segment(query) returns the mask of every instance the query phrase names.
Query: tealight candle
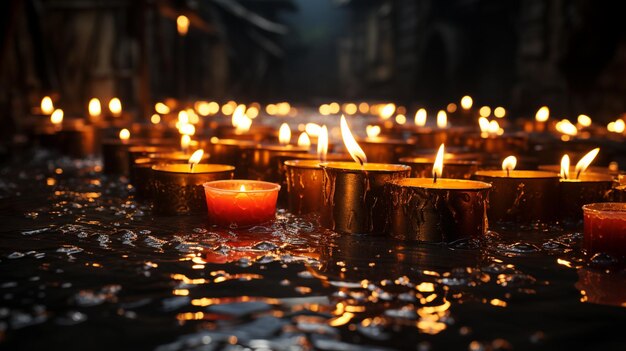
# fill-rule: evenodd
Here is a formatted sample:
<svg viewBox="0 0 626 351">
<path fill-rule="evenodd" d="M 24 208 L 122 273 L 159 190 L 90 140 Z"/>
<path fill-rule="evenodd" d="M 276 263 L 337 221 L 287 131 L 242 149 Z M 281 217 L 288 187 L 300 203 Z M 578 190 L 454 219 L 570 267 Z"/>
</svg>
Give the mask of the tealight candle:
<svg viewBox="0 0 626 351">
<path fill-rule="evenodd" d="M 481 162 L 477 160 L 473 160 L 462 158 L 456 158 L 454 155 L 446 154 L 445 159 L 446 167 L 443 168 L 442 178 L 461 179 L 469 179 L 478 169 Z M 400 163 L 405 164 L 410 166 L 412 170 L 411 177 L 420 178 L 431 177 L 433 170 L 433 163 L 434 159 L 429 157 L 408 157 L 400 159 Z"/>
<path fill-rule="evenodd" d="M 275 218 L 276 204 L 280 185 L 268 182 L 248 180 L 224 180 L 207 182 L 203 184 L 206 200 L 206 205 L 210 222 L 225 227 L 233 228 L 238 227 L 245 227 L 262 224 Z"/>
<path fill-rule="evenodd" d="M 406 165 L 367 163 L 366 155 L 355 140 L 350 131 L 344 116 L 341 116 L 341 128 L 344 144 L 356 162 L 330 162 L 321 164 L 324 173 L 323 182 L 323 205 L 321 213 L 321 224 L 329 229 L 348 234 L 377 234 L 386 232 L 387 221 L 385 213 L 384 186 L 389 181 L 407 177 L 410 173 L 410 168 Z"/>
<path fill-rule="evenodd" d="M 152 166 L 154 178 L 154 209 L 155 213 L 166 215 L 206 213 L 206 203 L 202 186 L 205 183 L 209 181 L 230 179 L 233 177 L 234 167 L 229 165 L 211 164 L 198 164 L 202 156 L 201 150 L 198 150 L 190 157 L 188 165 L 182 164 L 170 164 L 156 165 Z"/>
<path fill-rule="evenodd" d="M 235 177 L 240 178 L 247 178 L 248 160 L 248 152 L 245 151 L 256 145 L 256 142 L 248 140 L 226 139 L 221 139 L 214 137 L 209 140 L 201 143 L 201 145 L 211 156 L 212 163 L 227 164 L 234 166 L 236 170 Z"/>
<path fill-rule="evenodd" d="M 588 253 L 592 254 L 601 252 L 610 254 L 619 257 L 626 257 L 626 203 L 595 203 L 583 205 L 584 219 L 584 240 L 583 247 Z"/>
<path fill-rule="evenodd" d="M 373 137 L 370 137 L 360 140 L 359 143 L 366 155 L 368 155 L 368 161 L 375 163 L 397 163 L 400 158 L 410 155 L 412 150 L 416 149 L 415 140 L 411 138 L 406 140 L 390 138 L 381 136 L 377 136 Z"/>
<path fill-rule="evenodd" d="M 107 174 L 112 174 L 127 175 L 129 172 L 128 148 L 132 145 L 133 141 L 130 138 L 130 133 L 128 129 L 122 129 L 119 133 L 119 139 L 111 140 L 105 140 L 102 145 L 103 168 L 103 172 Z"/>
<path fill-rule="evenodd" d="M 483 182 L 466 180 L 439 178 L 447 166 L 443 168 L 444 148 L 442 143 L 432 169 L 433 178 L 407 178 L 394 180 L 387 185 L 389 226 L 389 234 L 396 239 L 426 242 L 451 242 L 462 238 L 477 237 L 483 236 L 487 229 L 487 196 L 491 185 Z"/>
<path fill-rule="evenodd" d="M 549 222 L 556 220 L 558 212 L 558 200 L 559 176 L 555 173 L 540 171 L 530 171 L 514 170 L 516 162 L 515 157 L 511 156 L 505 159 L 502 166 L 503 170 L 478 171 L 473 175 L 472 179 L 492 184 L 492 189 L 489 196 L 488 216 L 491 221 L 498 222 L 530 222 L 534 221 Z"/>
</svg>

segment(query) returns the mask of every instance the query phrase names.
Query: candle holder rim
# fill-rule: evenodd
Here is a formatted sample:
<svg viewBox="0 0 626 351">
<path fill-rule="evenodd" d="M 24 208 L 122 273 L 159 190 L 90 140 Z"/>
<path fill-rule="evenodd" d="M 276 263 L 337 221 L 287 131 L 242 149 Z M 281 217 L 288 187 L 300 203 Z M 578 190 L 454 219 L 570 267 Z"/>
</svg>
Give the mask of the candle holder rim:
<svg viewBox="0 0 626 351">
<path fill-rule="evenodd" d="M 403 178 L 401 179 L 396 179 L 389 182 L 390 184 L 402 187 L 413 188 L 422 188 L 432 190 L 452 190 L 475 191 L 482 191 L 487 190 L 492 188 L 491 184 L 485 182 L 473 180 L 460 179 L 446 178 L 438 178 L 438 181 L 444 181 L 449 183 L 464 184 L 468 185 L 468 187 L 450 187 L 448 188 L 444 187 L 438 188 L 440 187 L 428 186 L 431 184 L 437 184 L 432 181 L 433 178 Z M 415 182 L 418 180 L 431 180 L 431 183 L 425 182 L 425 184 L 405 184 Z M 476 186 L 474 187 L 469 187 L 470 183 Z"/>
<path fill-rule="evenodd" d="M 232 179 L 230 180 L 219 180 L 207 182 L 203 183 L 202 185 L 206 190 L 210 189 L 212 191 L 224 193 L 238 193 L 242 192 L 238 189 L 228 189 L 217 187 L 214 185 L 227 183 L 228 184 L 242 184 L 244 185 L 249 183 L 260 184 L 269 188 L 263 189 L 253 189 L 255 190 L 246 189 L 244 193 L 267 193 L 280 190 L 281 186 L 278 184 L 270 182 L 253 180 L 243 179 Z"/>
<path fill-rule="evenodd" d="M 323 169 L 327 169 L 342 170 L 340 171 L 359 173 L 366 171 L 366 172 L 377 173 L 391 173 L 396 172 L 411 171 L 411 167 L 407 165 L 399 164 L 375 163 L 366 163 L 362 165 L 360 169 L 356 167 L 360 165 L 355 162 L 343 161 L 345 162 L 323 162 L 319 164 Z M 386 169 L 364 169 L 368 166 L 374 167 L 377 166 L 384 166 Z"/>
<path fill-rule="evenodd" d="M 288 167 L 296 168 L 311 169 L 321 169 L 320 163 L 325 162 L 317 159 L 294 159 L 292 160 L 288 160 L 284 161 L 284 165 Z"/>
<path fill-rule="evenodd" d="M 251 147 L 255 150 L 261 150 L 274 151 L 290 153 L 295 152 L 308 152 L 310 149 L 310 147 L 299 146 L 295 145 L 281 145 L 269 144 L 257 143 Z"/>
<path fill-rule="evenodd" d="M 431 164 L 435 162 L 435 157 L 403 157 L 399 159 L 399 162 L 409 164 Z M 459 159 L 455 158 L 447 159 L 444 156 L 444 167 L 447 165 L 479 165 L 482 163 L 477 160 L 467 159 Z"/>
<path fill-rule="evenodd" d="M 609 174 L 598 173 L 592 172 L 581 172 L 579 179 L 565 179 L 561 178 L 560 181 L 566 183 L 586 183 L 607 182 L 613 182 L 615 178 Z"/>
<path fill-rule="evenodd" d="M 600 214 L 612 214 L 622 216 L 626 219 L 626 203 L 622 202 L 605 202 L 603 203 L 592 203 L 583 205 L 582 209 L 584 213 L 590 213 L 599 215 Z"/>
<path fill-rule="evenodd" d="M 474 176 L 479 176 L 495 178 L 523 179 L 551 179 L 555 178 L 560 179 L 560 177 L 558 173 L 544 171 L 528 170 L 511 170 L 508 176 L 506 170 L 479 170 L 474 173 Z"/>
<path fill-rule="evenodd" d="M 195 164 L 193 172 L 185 171 L 184 169 L 178 170 L 169 170 L 164 168 L 168 167 L 181 168 L 185 167 L 190 168 L 188 164 L 158 164 L 151 167 L 153 171 L 158 172 L 177 174 L 205 174 L 227 172 L 231 172 L 235 170 L 235 166 L 220 164 Z M 201 171 L 197 171 L 195 167 L 206 167 L 208 166 L 212 166 L 216 169 L 211 170 Z"/>
</svg>

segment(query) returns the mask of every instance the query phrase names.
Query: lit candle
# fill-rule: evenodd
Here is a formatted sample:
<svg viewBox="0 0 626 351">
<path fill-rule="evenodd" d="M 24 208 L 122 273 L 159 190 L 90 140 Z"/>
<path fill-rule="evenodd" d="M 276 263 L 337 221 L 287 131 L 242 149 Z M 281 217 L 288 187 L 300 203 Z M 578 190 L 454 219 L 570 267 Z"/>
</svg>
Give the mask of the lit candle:
<svg viewBox="0 0 626 351">
<path fill-rule="evenodd" d="M 133 144 L 133 142 L 130 138 L 130 131 L 127 129 L 122 129 L 119 133 L 119 139 L 109 140 L 105 140 L 102 145 L 103 168 L 103 172 L 107 174 L 128 175 L 129 171 L 129 161 L 128 150 L 129 146 Z"/>
<path fill-rule="evenodd" d="M 502 170 L 477 171 L 471 179 L 489 183 L 493 186 L 489 196 L 489 203 L 488 216 L 491 221 L 498 222 L 530 222 L 534 221 L 549 222 L 556 220 L 558 209 L 558 200 L 559 178 L 557 173 L 541 171 L 532 171 L 514 170 L 516 163 L 516 157 L 509 156 L 502 162 Z"/>
<path fill-rule="evenodd" d="M 364 234 L 385 233 L 387 225 L 384 200 L 384 184 L 392 180 L 407 177 L 411 168 L 405 165 L 371 163 L 367 163 L 367 157 L 354 138 L 343 115 L 341 121 L 341 130 L 344 144 L 355 162 L 331 162 L 321 164 L 324 172 L 323 183 L 323 204 L 321 215 L 321 222 L 324 227 L 343 233 L 352 234 Z"/>
<path fill-rule="evenodd" d="M 626 203 L 596 203 L 583 205 L 584 219 L 584 242 L 583 247 L 589 254 L 593 254 L 601 252 L 610 254 L 618 258 L 622 258 L 626 257 Z"/>
<path fill-rule="evenodd" d="M 488 193 L 492 185 L 477 181 L 441 178 L 444 168 L 444 147 L 442 143 L 432 168 L 432 178 L 407 178 L 394 180 L 389 183 L 387 187 L 388 200 L 389 232 L 395 239 L 428 242 L 451 242 L 462 238 L 481 237 L 487 232 L 487 218 L 486 214 Z"/>
<path fill-rule="evenodd" d="M 52 100 L 49 96 L 45 96 L 40 103 L 41 113 L 45 115 L 49 115 L 52 114 L 55 110 L 54 105 Z"/>
<path fill-rule="evenodd" d="M 469 154 L 466 156 L 461 157 L 453 154 L 446 153 L 444 157 L 446 165 L 442 171 L 442 178 L 461 179 L 470 179 L 472 175 L 476 172 L 481 164 L 479 159 L 480 155 L 474 154 Z M 410 166 L 412 170 L 411 177 L 418 178 L 424 178 L 431 177 L 433 169 L 432 168 L 435 157 L 406 157 L 404 158 L 400 158 L 399 162 Z"/>
<path fill-rule="evenodd" d="M 379 163 L 397 163 L 400 158 L 407 156 L 414 150 L 417 148 L 414 138 L 405 139 L 391 138 L 383 136 L 379 136 L 381 130 L 380 126 L 374 126 L 368 125 L 366 130 L 367 138 L 359 140 L 359 144 L 367 156 L 370 162 Z"/>
<path fill-rule="evenodd" d="M 96 98 L 91 98 L 88 104 L 88 111 L 90 118 L 91 122 L 99 122 L 100 120 L 101 115 L 102 111 L 100 100 Z"/>
<path fill-rule="evenodd" d="M 122 113 L 122 105 L 120 99 L 113 97 L 109 102 L 108 106 L 111 113 L 113 117 L 120 117 Z"/>
<path fill-rule="evenodd" d="M 189 158 L 188 164 L 162 164 L 152 166 L 154 181 L 154 212 L 161 215 L 191 214 L 206 213 L 206 203 L 202 184 L 210 181 L 230 179 L 233 177 L 234 167 L 228 165 L 212 164 L 199 164 L 205 152 L 201 149 L 193 153 Z"/>
<path fill-rule="evenodd" d="M 570 159 L 567 154 L 563 156 L 561 164 L 560 178 L 560 188 L 559 207 L 562 220 L 578 222 L 582 220 L 582 206 L 586 204 L 609 201 L 613 182 L 613 177 L 607 174 L 591 173 L 585 172 L 599 152 L 599 147 L 584 155 L 572 170 L 570 167 Z"/>
<path fill-rule="evenodd" d="M 275 215 L 276 206 L 280 185 L 268 182 L 248 180 L 224 180 L 204 183 L 204 188 L 209 219 L 212 224 L 216 224 L 228 228 L 240 228 L 263 224 L 274 219 Z"/>
</svg>

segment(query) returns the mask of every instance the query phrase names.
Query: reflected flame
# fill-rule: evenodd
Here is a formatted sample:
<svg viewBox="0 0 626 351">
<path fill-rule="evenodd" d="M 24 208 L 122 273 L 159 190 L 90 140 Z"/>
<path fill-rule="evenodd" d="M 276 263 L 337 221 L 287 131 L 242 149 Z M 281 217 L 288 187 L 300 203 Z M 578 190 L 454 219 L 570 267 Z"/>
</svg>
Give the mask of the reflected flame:
<svg viewBox="0 0 626 351">
<path fill-rule="evenodd" d="M 193 171 L 193 167 L 201 161 L 203 156 L 204 156 L 204 150 L 202 149 L 198 149 L 200 150 L 196 150 L 190 157 L 188 161 L 188 163 L 190 166 L 190 171 Z"/>
<path fill-rule="evenodd" d="M 44 96 L 46 97 L 42 98 L 41 103 L 40 105 L 42 114 L 51 115 L 54 111 L 54 106 L 52 100 L 49 96 Z"/>
<path fill-rule="evenodd" d="M 318 137 L 318 141 L 317 148 L 318 159 L 323 162 L 326 161 L 326 158 L 328 150 L 328 131 L 326 125 L 325 125 L 321 127 Z"/>
<path fill-rule="evenodd" d="M 546 122 L 549 118 L 550 112 L 548 107 L 547 106 L 543 106 L 537 110 L 535 117 L 536 121 L 541 122 Z"/>
<path fill-rule="evenodd" d="M 57 109 L 51 114 L 50 119 L 51 123 L 58 126 L 59 125 L 62 123 L 64 117 L 64 113 L 62 109 Z"/>
<path fill-rule="evenodd" d="M 244 184 L 241 184 L 240 188 L 239 189 L 240 192 L 245 192 L 246 190 L 246 188 Z"/>
<path fill-rule="evenodd" d="M 517 162 L 517 160 L 515 156 L 509 156 L 505 158 L 502 163 L 502 169 L 507 171 L 508 172 L 515 169 Z"/>
<path fill-rule="evenodd" d="M 291 137 L 291 130 L 288 124 L 283 122 L 279 130 L 279 143 L 282 145 L 287 145 L 290 143 Z"/>
<path fill-rule="evenodd" d="M 110 111 L 114 117 L 118 117 L 121 115 L 122 111 L 122 106 L 121 102 L 118 98 L 114 97 L 109 102 L 108 106 Z"/>
<path fill-rule="evenodd" d="M 129 139 L 130 137 L 130 131 L 128 129 L 124 128 L 119 132 L 119 136 L 120 140 L 125 141 Z"/>
<path fill-rule="evenodd" d="M 575 167 L 576 177 L 577 180 L 581 173 L 585 171 L 594 160 L 598 154 L 600 150 L 600 148 L 595 148 L 588 153 L 579 160 Z"/>
<path fill-rule="evenodd" d="M 381 130 L 380 126 L 374 125 L 368 125 L 366 128 L 366 133 L 368 138 L 376 138 L 381 132 Z"/>
<path fill-rule="evenodd" d="M 304 132 L 300 134 L 300 135 L 297 142 L 297 145 L 301 147 L 310 147 L 311 143 L 310 139 L 307 133 L 305 132 Z"/>
<path fill-rule="evenodd" d="M 94 117 L 100 116 L 102 112 L 101 108 L 101 104 L 98 98 L 92 98 L 89 102 L 88 107 L 89 116 Z"/>
<path fill-rule="evenodd" d="M 182 36 L 185 36 L 188 32 L 188 30 L 190 22 L 188 18 L 189 17 L 187 17 L 183 15 L 179 15 L 176 20 L 178 33 Z"/>
<path fill-rule="evenodd" d="M 463 96 L 461 100 L 461 106 L 464 110 L 468 110 L 472 108 L 473 103 L 473 99 L 470 96 L 466 95 L 467 96 Z"/>
<path fill-rule="evenodd" d="M 440 128 L 446 128 L 447 126 L 447 115 L 445 111 L 444 110 L 440 110 L 437 115 L 437 126 Z"/>
<path fill-rule="evenodd" d="M 565 179 L 569 179 L 570 159 L 570 157 L 566 154 L 562 157 L 561 161 L 561 165 L 560 174 L 561 178 Z"/>
<path fill-rule="evenodd" d="M 344 144 L 354 161 L 362 165 L 368 161 L 364 152 L 358 144 L 350 130 L 346 120 L 342 114 L 340 124 L 342 137 Z"/>
<path fill-rule="evenodd" d="M 437 178 L 441 177 L 443 169 L 443 161 L 445 153 L 444 146 L 444 144 L 441 144 L 437 153 L 437 154 L 433 167 L 432 173 L 434 182 L 436 183 L 437 179 Z"/>
<path fill-rule="evenodd" d="M 426 125 L 427 119 L 427 111 L 423 108 L 421 108 L 416 112 L 414 120 L 416 126 L 422 127 Z"/>
</svg>

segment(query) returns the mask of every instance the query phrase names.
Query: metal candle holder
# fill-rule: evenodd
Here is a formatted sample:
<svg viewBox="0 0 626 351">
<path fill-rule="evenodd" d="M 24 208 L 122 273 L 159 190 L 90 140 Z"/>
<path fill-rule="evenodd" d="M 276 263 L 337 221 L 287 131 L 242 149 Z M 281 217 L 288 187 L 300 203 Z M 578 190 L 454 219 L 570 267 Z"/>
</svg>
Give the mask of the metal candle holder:
<svg viewBox="0 0 626 351">
<path fill-rule="evenodd" d="M 321 164 L 324 173 L 323 182 L 323 206 L 321 212 L 321 224 L 326 228 L 348 234 L 380 234 L 385 232 L 387 227 L 387 220 L 385 210 L 386 206 L 384 184 L 392 180 L 409 177 L 411 167 L 404 165 L 368 163 L 362 165 L 352 162 L 331 162 Z"/>
<path fill-rule="evenodd" d="M 474 172 L 476 172 L 481 163 L 480 161 L 463 159 L 450 158 L 445 160 L 445 166 L 442 173 L 442 178 L 461 179 L 470 179 Z M 418 178 L 428 178 L 432 176 L 433 163 L 435 159 L 432 157 L 409 157 L 405 158 L 401 158 L 400 163 L 408 165 L 412 168 L 411 177 Z"/>
<path fill-rule="evenodd" d="M 578 179 L 561 179 L 560 184 L 559 206 L 561 219 L 565 221 L 573 221 L 577 222 L 582 220 L 583 216 L 582 206 L 587 204 L 594 203 L 606 202 L 610 201 L 611 191 L 613 183 L 613 177 L 607 174 L 589 173 L 581 173 Z"/>
</svg>

